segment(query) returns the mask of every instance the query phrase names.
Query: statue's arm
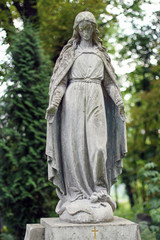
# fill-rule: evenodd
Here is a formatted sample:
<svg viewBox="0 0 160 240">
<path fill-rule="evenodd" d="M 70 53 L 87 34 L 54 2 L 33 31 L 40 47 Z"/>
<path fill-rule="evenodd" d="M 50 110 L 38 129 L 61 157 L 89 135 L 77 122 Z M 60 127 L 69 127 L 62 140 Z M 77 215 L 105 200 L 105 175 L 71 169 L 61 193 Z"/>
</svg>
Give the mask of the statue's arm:
<svg viewBox="0 0 160 240">
<path fill-rule="evenodd" d="M 116 106 L 117 105 L 118 106 L 121 117 L 124 122 L 126 118 L 124 109 L 124 105 L 122 97 L 120 91 L 118 87 L 111 79 L 108 73 L 105 70 L 104 82 L 104 86 L 108 94 L 114 102 Z"/>
<path fill-rule="evenodd" d="M 47 114 L 51 114 L 53 115 L 56 111 L 57 110 L 59 105 L 66 90 L 67 84 L 67 79 L 68 79 L 67 75 L 66 75 L 56 88 L 52 94 L 50 96 L 48 109 L 47 107 Z"/>
<path fill-rule="evenodd" d="M 111 83 L 107 85 L 106 88 L 107 91 L 109 95 L 117 106 L 120 107 L 118 106 L 124 105 L 123 100 L 119 91 L 118 90 L 117 86 L 113 83 Z"/>
<path fill-rule="evenodd" d="M 107 72 L 105 70 L 104 75 L 104 86 L 109 95 L 117 106 L 119 107 L 120 105 L 124 105 L 123 102 L 123 101 L 120 91 L 118 87 L 112 80 Z"/>
</svg>

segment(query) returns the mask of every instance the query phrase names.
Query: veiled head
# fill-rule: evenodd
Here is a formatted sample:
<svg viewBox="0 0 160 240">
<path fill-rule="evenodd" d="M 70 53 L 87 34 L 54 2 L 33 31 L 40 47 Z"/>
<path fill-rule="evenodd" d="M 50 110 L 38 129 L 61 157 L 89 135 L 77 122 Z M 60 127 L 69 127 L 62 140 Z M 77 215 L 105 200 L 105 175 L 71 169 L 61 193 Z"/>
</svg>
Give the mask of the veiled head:
<svg viewBox="0 0 160 240">
<path fill-rule="evenodd" d="M 96 20 L 94 16 L 91 12 L 86 11 L 84 12 L 80 12 L 76 17 L 74 23 L 73 30 L 73 34 L 72 39 L 74 39 L 73 43 L 75 46 L 76 47 L 80 42 L 81 38 L 86 39 L 84 40 L 89 40 L 92 38 L 94 44 L 97 45 L 98 39 L 98 34 L 99 32 L 96 24 Z"/>
<path fill-rule="evenodd" d="M 59 63 L 63 57 L 66 51 L 72 50 L 77 48 L 80 43 L 82 37 L 91 38 L 92 40 L 93 45 L 97 46 L 99 50 L 105 54 L 105 56 L 108 60 L 110 59 L 108 55 L 105 47 L 103 46 L 102 41 L 99 37 L 99 32 L 97 27 L 96 20 L 94 16 L 91 12 L 85 11 L 86 12 L 81 12 L 76 16 L 73 27 L 73 33 L 72 37 L 63 48 L 57 61 L 55 68 L 55 73 L 58 68 Z M 82 34 L 81 31 L 83 28 L 83 30 L 86 29 L 88 30 L 86 31 L 90 33 L 85 34 L 85 30 Z"/>
<path fill-rule="evenodd" d="M 83 21 L 87 21 L 96 25 L 96 20 L 94 16 L 91 12 L 87 11 L 83 11 L 85 12 L 80 12 L 76 17 L 74 23 L 73 29 L 76 29 L 81 22 Z"/>
</svg>

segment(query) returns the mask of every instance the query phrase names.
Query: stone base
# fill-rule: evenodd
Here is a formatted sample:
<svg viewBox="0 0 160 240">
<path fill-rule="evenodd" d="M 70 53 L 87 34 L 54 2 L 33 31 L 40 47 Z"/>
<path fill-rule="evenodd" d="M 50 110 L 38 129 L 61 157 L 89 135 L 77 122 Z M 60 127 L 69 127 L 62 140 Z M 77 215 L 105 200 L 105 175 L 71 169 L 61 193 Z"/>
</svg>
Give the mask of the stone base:
<svg viewBox="0 0 160 240">
<path fill-rule="evenodd" d="M 45 227 L 43 225 L 39 224 L 27 224 L 26 228 L 26 232 L 24 240 L 44 240 L 45 238 Z"/>
<path fill-rule="evenodd" d="M 42 218 L 41 221 L 41 225 L 42 229 L 46 229 L 45 230 L 44 238 L 42 238 L 42 233 L 39 233 L 39 238 L 38 235 L 39 228 L 34 228 L 34 232 L 32 227 L 32 234 L 29 234 L 30 228 L 31 230 L 31 225 L 35 226 L 37 224 L 29 224 L 27 228 L 26 233 L 25 240 L 141 240 L 138 225 L 135 223 L 125 219 L 117 217 L 114 217 L 114 219 L 112 222 L 93 224 L 76 224 L 64 222 L 59 220 L 59 218 Z M 30 238 L 29 236 L 33 235 L 33 231 L 36 237 L 34 238 Z"/>
<path fill-rule="evenodd" d="M 106 203 L 93 203 L 91 204 L 89 200 L 85 199 L 83 200 L 77 200 L 72 203 L 69 204 L 69 206 L 66 206 L 66 210 L 60 215 L 59 219 L 62 221 L 81 224 L 84 223 L 98 223 L 114 221 L 113 220 L 114 217 L 112 208 L 109 203 L 105 202 Z"/>
</svg>

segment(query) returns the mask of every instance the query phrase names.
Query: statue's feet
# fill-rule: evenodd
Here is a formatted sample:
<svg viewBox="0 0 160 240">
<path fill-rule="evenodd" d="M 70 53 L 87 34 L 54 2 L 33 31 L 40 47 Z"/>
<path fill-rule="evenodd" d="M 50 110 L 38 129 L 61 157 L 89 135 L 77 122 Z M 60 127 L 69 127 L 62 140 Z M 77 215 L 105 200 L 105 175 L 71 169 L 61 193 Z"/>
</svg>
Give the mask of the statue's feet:
<svg viewBox="0 0 160 240">
<path fill-rule="evenodd" d="M 77 200 L 73 202 L 68 202 L 68 204 L 66 204 L 65 211 L 60 215 L 60 219 L 64 221 L 76 223 L 93 223 L 104 222 L 108 222 L 113 220 L 113 212 L 112 208 L 109 203 L 105 202 L 103 203 L 99 203 L 101 202 L 94 203 L 87 199 L 82 199 L 84 200 Z"/>
<path fill-rule="evenodd" d="M 101 202 L 105 202 L 109 203 L 112 208 L 112 209 L 114 212 L 116 208 L 116 204 L 115 201 L 110 197 L 112 196 L 108 195 L 106 191 L 102 190 L 98 192 L 93 192 L 90 198 L 90 199 L 92 203 Z"/>
</svg>

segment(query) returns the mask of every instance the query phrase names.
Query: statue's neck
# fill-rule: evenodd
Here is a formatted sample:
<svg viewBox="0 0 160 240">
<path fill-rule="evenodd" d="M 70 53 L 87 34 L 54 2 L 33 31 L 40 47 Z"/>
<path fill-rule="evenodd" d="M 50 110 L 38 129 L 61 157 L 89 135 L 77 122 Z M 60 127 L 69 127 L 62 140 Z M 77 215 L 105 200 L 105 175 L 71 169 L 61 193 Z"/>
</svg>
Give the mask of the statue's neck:
<svg viewBox="0 0 160 240">
<path fill-rule="evenodd" d="M 87 41 L 83 39 L 81 39 L 80 46 L 82 49 L 91 48 L 93 47 L 93 43 L 92 40 L 88 41 Z"/>
</svg>

